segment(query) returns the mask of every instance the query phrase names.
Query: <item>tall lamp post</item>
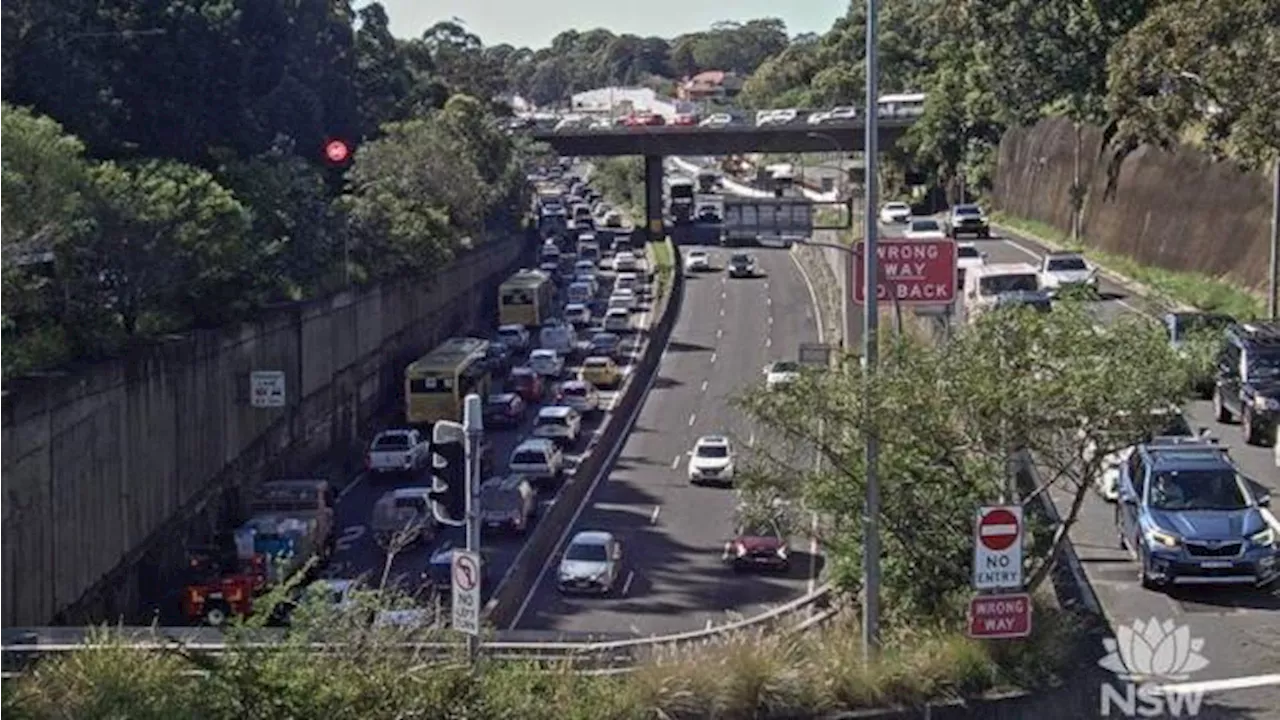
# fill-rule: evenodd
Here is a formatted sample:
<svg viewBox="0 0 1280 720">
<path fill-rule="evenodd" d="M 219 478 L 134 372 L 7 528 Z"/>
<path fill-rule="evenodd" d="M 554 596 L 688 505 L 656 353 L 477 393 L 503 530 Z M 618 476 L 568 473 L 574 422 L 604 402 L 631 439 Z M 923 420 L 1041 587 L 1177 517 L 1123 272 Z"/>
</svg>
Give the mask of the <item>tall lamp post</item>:
<svg viewBox="0 0 1280 720">
<path fill-rule="evenodd" d="M 878 275 L 877 261 L 878 229 L 875 215 L 870 211 L 877 206 L 877 184 L 871 180 L 876 177 L 878 146 L 878 103 L 877 24 L 878 0 L 867 0 L 865 48 L 866 108 L 864 150 L 864 166 L 867 180 L 864 184 L 864 280 L 866 284 L 864 303 L 863 353 L 868 389 L 874 387 L 874 376 L 878 363 L 878 335 L 879 321 L 876 279 Z M 864 659 L 871 660 L 878 655 L 880 647 L 879 625 L 880 557 L 879 521 L 880 507 L 880 492 L 878 474 L 878 440 L 873 432 L 865 434 L 864 456 L 865 474 L 863 573 L 863 593 L 862 642 Z M 871 409 L 872 401 L 864 394 L 867 411 Z"/>
<path fill-rule="evenodd" d="M 854 322 L 856 315 L 856 311 L 853 305 L 853 286 L 856 279 L 854 264 L 856 257 L 849 246 L 839 244 L 817 243 L 812 244 L 837 250 L 845 254 L 846 258 L 843 286 L 842 309 L 842 336 L 841 346 L 847 353 L 854 350 L 853 346 L 855 331 Z M 816 132 L 809 132 L 807 136 L 825 140 L 831 143 L 838 153 L 840 149 L 840 143 L 827 134 Z M 851 219 L 852 221 L 852 207 L 850 207 Z"/>
</svg>

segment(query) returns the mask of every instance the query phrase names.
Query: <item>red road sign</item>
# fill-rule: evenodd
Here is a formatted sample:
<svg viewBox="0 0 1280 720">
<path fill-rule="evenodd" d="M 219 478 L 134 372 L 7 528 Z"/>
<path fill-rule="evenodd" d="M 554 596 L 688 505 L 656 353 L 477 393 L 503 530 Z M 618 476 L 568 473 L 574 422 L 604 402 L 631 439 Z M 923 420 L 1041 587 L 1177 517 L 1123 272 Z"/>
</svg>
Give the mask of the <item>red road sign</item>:
<svg viewBox="0 0 1280 720">
<path fill-rule="evenodd" d="M 1020 536 L 1020 530 L 1018 520 L 1014 514 L 1003 508 L 993 508 L 979 519 L 978 535 L 979 540 L 985 548 L 997 552 L 1005 550 L 1012 546 Z"/>
<path fill-rule="evenodd" d="M 328 142 L 325 146 L 325 155 L 329 162 L 336 164 L 341 164 L 347 161 L 350 155 L 350 148 L 344 141 L 335 139 Z"/>
<path fill-rule="evenodd" d="M 1032 624 L 1032 604 L 1030 596 L 1024 593 L 1003 595 L 983 595 L 972 597 L 968 613 L 968 633 L 970 637 L 990 639 L 1021 638 L 1030 635 Z"/>
<path fill-rule="evenodd" d="M 454 563 L 453 572 L 453 581 L 457 587 L 464 591 L 472 591 L 476 586 L 479 579 L 479 571 L 469 556 L 459 555 Z"/>
<path fill-rule="evenodd" d="M 908 240 L 886 238 L 877 245 L 878 276 L 877 297 L 884 302 L 891 302 L 896 298 L 899 303 L 913 305 L 933 305 L 950 303 L 956 298 L 957 260 L 955 241 L 948 239 Z M 860 242 L 855 245 L 853 260 L 855 264 L 854 300 L 859 304 L 865 303 L 865 244 Z"/>
</svg>

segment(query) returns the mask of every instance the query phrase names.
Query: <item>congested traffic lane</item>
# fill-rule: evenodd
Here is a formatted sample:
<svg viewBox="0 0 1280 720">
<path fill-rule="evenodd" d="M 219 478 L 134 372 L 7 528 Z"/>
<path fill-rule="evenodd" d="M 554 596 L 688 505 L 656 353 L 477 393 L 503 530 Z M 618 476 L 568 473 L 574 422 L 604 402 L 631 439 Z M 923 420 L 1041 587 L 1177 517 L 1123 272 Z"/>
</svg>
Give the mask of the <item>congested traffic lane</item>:
<svg viewBox="0 0 1280 720">
<path fill-rule="evenodd" d="M 799 343 L 816 338 L 813 310 L 805 283 L 785 250 L 752 249 L 763 275 L 754 279 L 727 279 L 723 273 L 730 251 L 711 249 L 714 272 L 688 274 L 681 311 L 652 388 L 617 459 L 587 501 L 587 505 L 566 536 L 588 528 L 613 531 L 624 543 L 625 557 L 620 583 L 611 597 L 566 597 L 556 587 L 556 558 L 552 558 L 514 623 L 519 628 L 576 631 L 629 631 L 645 634 L 663 634 L 700 628 L 727 620 L 727 613 L 751 615 L 804 594 L 810 573 L 821 568 L 809 560 L 804 543 L 795 547 L 791 572 L 781 576 L 735 574 L 721 562 L 724 545 L 735 534 L 736 493 L 730 488 L 692 486 L 687 479 L 687 453 L 700 435 L 729 433 L 740 449 L 754 441 L 753 428 L 730 403 L 733 395 L 762 387 L 764 365 L 773 360 L 795 357 Z"/>
<path fill-rule="evenodd" d="M 360 578 L 374 587 L 381 585 L 384 572 L 390 585 L 409 591 L 428 608 L 435 602 L 422 578 L 433 554 L 447 547 L 465 547 L 465 536 L 462 528 L 440 527 L 432 539 L 414 544 L 399 551 L 387 569 L 387 553 L 376 542 L 369 525 L 375 503 L 382 494 L 396 488 L 430 486 L 430 472 L 424 469 L 415 477 L 398 476 L 378 477 L 362 471 L 341 492 L 335 513 L 338 538 L 334 555 L 323 575 L 334 578 Z M 524 544 L 525 536 L 484 533 L 482 538 L 487 564 L 485 575 L 487 581 L 482 587 L 486 599 L 511 567 Z M 529 438 L 537 406 L 533 406 L 519 429 L 486 431 L 486 436 L 492 447 L 494 476 L 504 474 L 511 451 L 523 440 Z M 617 399 L 618 391 L 601 389 L 600 393 L 602 412 L 586 416 L 578 442 L 566 452 L 566 473 L 576 467 L 592 436 L 598 432 Z M 620 364 L 625 376 L 631 374 L 643 335 L 634 333 L 623 340 Z M 557 485 L 541 489 L 539 500 L 541 508 L 552 502 L 558 489 Z M 637 326 L 647 326 L 648 312 L 644 307 L 633 316 Z M 612 287 L 612 272 L 600 272 L 602 288 Z M 575 377 L 580 366 L 568 366 L 564 377 Z M 596 328 L 578 334 L 588 337 Z M 598 315 L 592 320 L 597 327 L 600 320 Z"/>
</svg>

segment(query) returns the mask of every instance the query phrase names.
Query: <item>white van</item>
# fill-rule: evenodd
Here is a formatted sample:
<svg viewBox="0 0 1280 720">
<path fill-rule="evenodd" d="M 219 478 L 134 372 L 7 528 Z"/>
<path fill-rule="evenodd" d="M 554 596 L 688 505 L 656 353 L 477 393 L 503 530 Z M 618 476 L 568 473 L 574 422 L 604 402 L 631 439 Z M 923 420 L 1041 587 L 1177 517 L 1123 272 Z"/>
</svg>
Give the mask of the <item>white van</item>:
<svg viewBox="0 0 1280 720">
<path fill-rule="evenodd" d="M 613 333 L 630 333 L 633 329 L 631 318 L 631 311 L 623 308 L 611 308 L 606 312 L 603 322 L 603 331 Z"/>
<path fill-rule="evenodd" d="M 539 346 L 543 349 L 553 350 L 563 356 L 571 353 L 576 343 L 576 332 L 571 324 L 558 321 L 545 323 L 540 329 L 539 338 Z"/>
<path fill-rule="evenodd" d="M 1013 292 L 1035 292 L 1040 289 L 1039 269 L 1027 263 L 995 263 L 966 269 L 963 299 L 967 321 L 972 322 L 978 315 L 991 309 L 997 305 L 1000 295 Z"/>
<path fill-rule="evenodd" d="M 614 270 L 619 273 L 626 272 L 636 272 L 638 263 L 635 254 L 629 251 L 623 251 L 616 254 L 614 261 Z"/>
</svg>

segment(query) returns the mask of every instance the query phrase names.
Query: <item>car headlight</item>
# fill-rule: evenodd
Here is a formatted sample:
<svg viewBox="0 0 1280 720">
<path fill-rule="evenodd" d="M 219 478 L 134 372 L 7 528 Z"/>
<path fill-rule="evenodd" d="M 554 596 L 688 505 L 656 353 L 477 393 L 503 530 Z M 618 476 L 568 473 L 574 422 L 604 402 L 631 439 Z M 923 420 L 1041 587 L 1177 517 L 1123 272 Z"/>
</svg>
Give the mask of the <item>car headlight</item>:
<svg viewBox="0 0 1280 720">
<path fill-rule="evenodd" d="M 1148 539 L 1151 543 L 1170 548 L 1176 548 L 1180 546 L 1181 539 L 1176 535 L 1154 528 L 1150 528 L 1146 534 Z"/>
<path fill-rule="evenodd" d="M 1276 543 L 1276 531 L 1272 528 L 1268 527 L 1249 536 L 1249 541 L 1254 544 L 1261 546 L 1270 546 Z"/>
</svg>

